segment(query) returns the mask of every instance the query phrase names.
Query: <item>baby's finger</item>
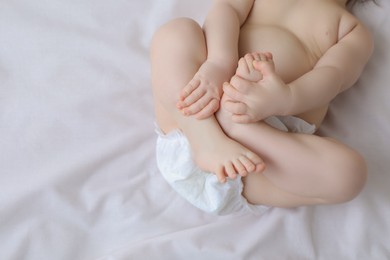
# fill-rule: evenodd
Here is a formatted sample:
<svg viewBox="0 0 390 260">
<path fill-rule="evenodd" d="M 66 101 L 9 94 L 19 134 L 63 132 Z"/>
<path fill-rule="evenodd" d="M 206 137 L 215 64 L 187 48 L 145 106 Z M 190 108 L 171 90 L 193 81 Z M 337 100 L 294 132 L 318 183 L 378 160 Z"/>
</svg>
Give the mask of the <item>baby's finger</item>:
<svg viewBox="0 0 390 260">
<path fill-rule="evenodd" d="M 249 81 L 237 76 L 238 75 L 234 75 L 231 79 L 229 85 L 237 92 L 241 94 L 248 94 L 249 90 L 252 89 L 251 82 L 249 82 Z M 225 85 L 226 84 L 222 85 L 225 86 Z"/>
<path fill-rule="evenodd" d="M 214 114 L 219 108 L 219 100 L 215 99 L 212 99 L 204 108 L 195 115 L 196 118 L 200 120 L 207 118 Z"/>
<path fill-rule="evenodd" d="M 206 95 L 204 95 L 201 97 L 193 103 L 188 106 L 183 108 L 182 111 L 184 115 L 189 116 L 194 115 L 200 112 L 203 108 L 207 106 L 210 101 L 209 99 L 211 99 Z"/>
<path fill-rule="evenodd" d="M 224 94 L 225 94 L 231 99 L 235 100 L 236 101 L 243 101 L 243 94 L 242 94 L 234 88 L 231 84 L 227 83 L 225 83 L 223 84 L 223 88 Z"/>
<path fill-rule="evenodd" d="M 244 103 L 240 102 L 230 101 L 231 100 L 226 100 L 223 105 L 224 109 L 225 109 L 229 112 L 236 115 L 243 115 L 247 113 L 247 107 Z"/>
<path fill-rule="evenodd" d="M 178 103 L 178 108 L 181 109 L 189 107 L 193 105 L 205 96 L 206 92 L 206 89 L 199 87 L 192 91 L 192 93 L 183 100 Z"/>
<path fill-rule="evenodd" d="M 180 95 L 180 100 L 182 101 L 188 97 L 194 90 L 198 88 L 200 84 L 200 80 L 196 79 L 193 79 L 181 90 Z"/>
</svg>

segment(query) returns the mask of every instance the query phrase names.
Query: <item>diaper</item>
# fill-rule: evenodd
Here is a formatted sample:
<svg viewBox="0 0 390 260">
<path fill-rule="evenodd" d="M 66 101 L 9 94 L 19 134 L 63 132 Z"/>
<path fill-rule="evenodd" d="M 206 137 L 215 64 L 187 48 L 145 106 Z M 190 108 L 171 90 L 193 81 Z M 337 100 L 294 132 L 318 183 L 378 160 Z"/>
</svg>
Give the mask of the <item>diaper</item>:
<svg viewBox="0 0 390 260">
<path fill-rule="evenodd" d="M 235 179 L 227 178 L 227 182 L 223 183 L 219 182 L 215 174 L 201 170 L 194 162 L 192 158 L 190 145 L 187 139 L 182 132 L 178 129 L 165 134 L 157 127 L 156 131 L 158 134 L 156 150 L 157 165 L 162 175 L 175 191 L 194 206 L 206 212 L 218 215 L 224 215 L 243 212 L 250 212 L 257 215 L 261 214 L 270 207 L 262 205 L 252 205 L 242 196 L 243 186 L 240 175 Z M 278 117 L 274 116 L 266 119 L 265 122 L 271 126 L 280 130 L 300 133 L 313 134 L 316 128 L 302 119 L 291 116 Z"/>
</svg>

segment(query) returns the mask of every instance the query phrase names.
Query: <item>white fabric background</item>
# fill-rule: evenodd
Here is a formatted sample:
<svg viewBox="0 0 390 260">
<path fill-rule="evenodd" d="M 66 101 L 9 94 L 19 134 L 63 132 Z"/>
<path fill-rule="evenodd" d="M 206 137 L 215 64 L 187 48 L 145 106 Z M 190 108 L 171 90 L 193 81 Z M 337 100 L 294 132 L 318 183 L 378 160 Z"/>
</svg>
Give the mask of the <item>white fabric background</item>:
<svg viewBox="0 0 390 260">
<path fill-rule="evenodd" d="M 368 5 L 357 8 L 356 13 L 373 32 L 376 48 L 372 58 L 357 85 L 333 101 L 329 114 L 321 132 L 339 139 L 356 148 L 366 157 L 369 168 L 368 182 L 363 192 L 352 202 L 341 205 L 290 209 L 272 209 L 259 218 L 249 215 L 218 217 L 207 215 L 190 206 L 168 186 L 156 169 L 154 150 L 156 137 L 153 131 L 153 106 L 151 93 L 148 49 L 152 34 L 164 21 L 179 16 L 190 16 L 201 22 L 211 1 L 170 0 L 146 1 L 58 0 L 2 0 L 0 6 L 0 259 L 99 259 L 103 260 L 122 259 L 390 259 L 390 192 L 388 188 L 390 180 L 389 140 L 390 124 L 389 52 L 390 38 L 390 4 L 383 0 L 380 7 Z"/>
</svg>

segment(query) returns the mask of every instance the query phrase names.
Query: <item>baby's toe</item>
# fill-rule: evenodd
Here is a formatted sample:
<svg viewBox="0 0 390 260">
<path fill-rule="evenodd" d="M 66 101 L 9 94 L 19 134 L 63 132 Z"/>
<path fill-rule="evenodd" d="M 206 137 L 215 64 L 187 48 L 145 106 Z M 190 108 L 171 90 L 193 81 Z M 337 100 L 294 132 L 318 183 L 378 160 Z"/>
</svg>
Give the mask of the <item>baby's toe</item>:
<svg viewBox="0 0 390 260">
<path fill-rule="evenodd" d="M 247 170 L 245 166 L 242 162 L 240 158 L 234 161 L 234 166 L 239 175 L 244 176 L 247 174 Z"/>
<path fill-rule="evenodd" d="M 229 163 L 225 165 L 225 171 L 228 177 L 232 179 L 235 179 L 237 175 L 236 167 L 231 163 Z"/>
<path fill-rule="evenodd" d="M 255 164 L 248 158 L 245 156 L 241 156 L 239 159 L 244 166 L 247 172 L 253 172 L 256 168 Z"/>
</svg>

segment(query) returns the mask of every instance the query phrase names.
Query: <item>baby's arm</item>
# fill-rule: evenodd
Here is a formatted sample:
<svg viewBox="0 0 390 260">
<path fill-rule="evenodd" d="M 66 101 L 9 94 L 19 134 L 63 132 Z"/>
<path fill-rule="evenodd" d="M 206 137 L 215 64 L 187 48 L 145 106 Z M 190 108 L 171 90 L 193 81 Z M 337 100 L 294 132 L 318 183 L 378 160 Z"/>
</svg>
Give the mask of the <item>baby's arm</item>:
<svg viewBox="0 0 390 260">
<path fill-rule="evenodd" d="M 236 74 L 231 80 L 229 84 L 225 84 L 224 88 L 224 92 L 231 99 L 226 99 L 224 104 L 225 109 L 232 113 L 232 119 L 238 123 L 248 123 L 258 121 L 273 115 L 296 115 L 316 108 L 327 104 L 336 96 L 341 92 L 351 87 L 358 78 L 372 52 L 373 45 L 370 33 L 360 23 L 350 24 L 349 30 L 343 29 L 346 33 L 340 36 L 338 43 L 333 46 L 322 56 L 313 69 L 294 81 L 288 84 L 284 83 L 280 77 L 276 74 L 273 66 L 272 57 L 267 58 L 253 63 L 254 67 L 263 74 L 263 79 L 257 82 L 253 82 L 243 79 Z"/>
<path fill-rule="evenodd" d="M 291 91 L 291 107 L 288 113 L 292 115 L 307 111 L 327 104 L 336 96 L 341 92 L 347 89 L 353 85 L 359 77 L 373 50 L 373 42 L 369 31 L 359 23 L 353 26 L 345 35 L 340 37 L 339 41 L 326 52 L 311 71 L 289 84 Z"/>
<path fill-rule="evenodd" d="M 177 106 L 184 114 L 189 116 L 194 115 L 199 119 L 206 118 L 210 116 L 219 109 L 219 101 L 222 94 L 222 86 L 223 82 L 228 81 L 233 74 L 237 65 L 238 55 L 238 40 L 240 27 L 247 17 L 255 0 L 243 0 L 239 1 L 231 0 L 215 0 L 207 16 L 203 27 L 205 35 L 207 48 L 207 58 L 194 77 L 182 91 Z"/>
</svg>

